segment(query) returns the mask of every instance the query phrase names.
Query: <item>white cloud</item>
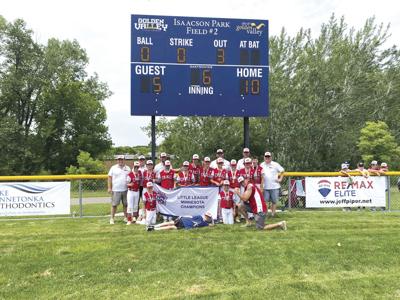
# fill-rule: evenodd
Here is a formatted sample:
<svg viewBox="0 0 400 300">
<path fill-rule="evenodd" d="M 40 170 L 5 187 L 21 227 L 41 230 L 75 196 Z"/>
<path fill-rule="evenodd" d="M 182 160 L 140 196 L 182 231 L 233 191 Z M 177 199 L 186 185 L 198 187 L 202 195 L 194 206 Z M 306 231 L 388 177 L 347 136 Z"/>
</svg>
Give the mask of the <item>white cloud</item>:
<svg viewBox="0 0 400 300">
<path fill-rule="evenodd" d="M 367 18 L 375 15 L 377 22 L 391 23 L 391 44 L 399 43 L 400 35 L 400 21 L 399 6 L 396 1 L 345 1 L 334 0 L 328 1 L 306 1 L 218 0 L 186 1 L 176 0 L 151 0 L 83 1 L 74 0 L 62 1 L 40 0 L 36 1 L 22 0 L 1 0 L 0 13 L 9 21 L 19 18 L 24 19 L 35 32 L 37 39 L 44 44 L 49 37 L 61 39 L 76 39 L 87 52 L 90 59 L 89 71 L 98 73 L 101 80 L 107 82 L 114 95 L 105 101 L 108 117 L 107 123 L 113 142 L 117 145 L 131 145 L 146 144 L 150 141 L 140 128 L 150 123 L 150 117 L 130 117 L 130 14 L 174 15 L 187 16 L 266 19 L 270 20 L 270 35 L 278 34 L 283 26 L 291 34 L 295 34 L 300 27 L 311 28 L 316 34 L 322 23 L 327 21 L 333 12 L 339 17 L 343 15 L 351 26 L 361 27 Z"/>
</svg>

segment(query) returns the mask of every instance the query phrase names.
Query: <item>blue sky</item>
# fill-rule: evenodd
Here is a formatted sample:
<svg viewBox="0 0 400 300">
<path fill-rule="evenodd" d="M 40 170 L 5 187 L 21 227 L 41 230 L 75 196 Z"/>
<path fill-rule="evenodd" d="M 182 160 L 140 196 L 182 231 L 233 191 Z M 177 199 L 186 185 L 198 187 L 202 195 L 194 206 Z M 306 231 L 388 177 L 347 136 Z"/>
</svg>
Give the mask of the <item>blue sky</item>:
<svg viewBox="0 0 400 300">
<path fill-rule="evenodd" d="M 62 39 L 76 39 L 87 52 L 90 59 L 89 72 L 97 72 L 101 80 L 107 82 L 113 94 L 104 104 L 107 111 L 107 123 L 113 142 L 116 146 L 148 144 L 150 140 L 140 128 L 150 123 L 150 117 L 130 117 L 130 14 L 172 15 L 185 16 L 268 19 L 270 23 L 270 35 L 278 34 L 284 26 L 290 35 L 294 35 L 301 27 L 310 28 L 316 35 L 322 23 L 327 22 L 332 13 L 339 17 L 343 15 L 349 25 L 357 28 L 363 25 L 367 18 L 375 16 L 377 22 L 390 23 L 392 36 L 387 46 L 400 43 L 400 2 L 384 0 L 378 2 L 369 0 L 359 1 L 318 1 L 220 0 L 185 1 L 179 0 L 120 0 L 116 1 L 90 0 L 83 1 L 73 0 L 52 1 L 48 0 L 0 0 L 0 14 L 9 21 L 22 17 L 34 31 L 36 40 L 44 44 L 51 37 Z"/>
</svg>

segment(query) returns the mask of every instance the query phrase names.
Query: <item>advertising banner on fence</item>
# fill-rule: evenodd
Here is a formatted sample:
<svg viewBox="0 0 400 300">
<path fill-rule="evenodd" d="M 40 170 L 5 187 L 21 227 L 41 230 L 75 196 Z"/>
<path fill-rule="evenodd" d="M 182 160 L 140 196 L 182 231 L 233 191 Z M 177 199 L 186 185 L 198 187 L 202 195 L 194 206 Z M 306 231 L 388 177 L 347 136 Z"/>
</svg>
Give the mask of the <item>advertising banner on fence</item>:
<svg viewBox="0 0 400 300">
<path fill-rule="evenodd" d="M 381 176 L 364 178 L 360 176 L 354 177 L 306 177 L 305 183 L 306 197 L 306 208 L 321 208 L 344 207 L 386 207 L 386 177 Z"/>
<path fill-rule="evenodd" d="M 22 183 L 14 182 L 9 183 L 0 183 L 0 216 L 18 216 L 41 215 L 47 215 L 70 214 L 70 182 L 26 182 Z"/>
<path fill-rule="evenodd" d="M 158 185 L 154 185 L 154 190 L 157 194 L 157 207 L 159 212 L 163 214 L 177 216 L 192 216 L 205 214 L 206 212 L 210 212 L 213 216 L 213 218 L 217 218 L 218 200 L 217 201 L 219 188 L 215 187 L 184 187 L 174 190 L 166 190 Z"/>
</svg>

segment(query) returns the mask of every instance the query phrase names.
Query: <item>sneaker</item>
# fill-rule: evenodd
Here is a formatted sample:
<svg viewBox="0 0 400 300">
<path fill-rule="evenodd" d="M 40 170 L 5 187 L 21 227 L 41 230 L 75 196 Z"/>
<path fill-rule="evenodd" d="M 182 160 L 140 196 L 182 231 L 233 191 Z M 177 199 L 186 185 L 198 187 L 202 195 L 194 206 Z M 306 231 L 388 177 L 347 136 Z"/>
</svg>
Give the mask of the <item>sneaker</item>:
<svg viewBox="0 0 400 300">
<path fill-rule="evenodd" d="M 146 231 L 154 231 L 154 226 L 146 226 Z"/>
<path fill-rule="evenodd" d="M 247 222 L 243 225 L 240 226 L 242 227 L 251 227 L 253 224 L 251 222 Z"/>
<path fill-rule="evenodd" d="M 279 223 L 282 229 L 282 230 L 286 231 L 287 229 L 287 225 L 286 221 L 282 221 Z"/>
<path fill-rule="evenodd" d="M 240 223 L 241 222 L 240 218 L 237 217 L 235 220 L 236 223 Z"/>
<path fill-rule="evenodd" d="M 136 222 L 136 217 L 133 217 L 132 219 L 132 223 Z"/>
<path fill-rule="evenodd" d="M 115 224 L 114 219 L 112 217 L 110 220 L 110 224 L 113 225 Z"/>
<path fill-rule="evenodd" d="M 127 223 L 128 221 L 129 220 L 125 217 L 124 216 L 123 222 Z"/>
<path fill-rule="evenodd" d="M 127 225 L 131 225 L 132 223 L 133 222 L 129 221 L 125 224 Z"/>
</svg>

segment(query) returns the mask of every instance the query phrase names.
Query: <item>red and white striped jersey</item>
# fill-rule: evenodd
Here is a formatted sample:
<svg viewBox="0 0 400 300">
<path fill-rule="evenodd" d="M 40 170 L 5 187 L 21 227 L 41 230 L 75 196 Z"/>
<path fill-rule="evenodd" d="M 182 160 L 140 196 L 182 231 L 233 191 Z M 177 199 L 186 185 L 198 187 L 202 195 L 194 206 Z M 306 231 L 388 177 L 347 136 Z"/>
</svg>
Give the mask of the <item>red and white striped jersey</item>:
<svg viewBox="0 0 400 300">
<path fill-rule="evenodd" d="M 141 184 L 142 179 L 142 175 L 141 171 L 136 172 L 138 173 L 131 172 L 128 174 L 127 179 L 127 183 L 129 184 L 134 183 L 130 186 L 128 186 L 128 189 L 132 191 L 138 191 Z"/>
<path fill-rule="evenodd" d="M 175 173 L 171 168 L 169 171 L 165 170 L 160 171 L 159 176 L 161 188 L 162 187 L 166 189 L 173 189 L 174 187 L 174 177 Z"/>
<path fill-rule="evenodd" d="M 219 193 L 220 203 L 220 207 L 223 208 L 230 209 L 234 207 L 233 196 L 234 195 L 232 191 L 224 192 L 226 191 L 222 191 Z"/>
<path fill-rule="evenodd" d="M 213 169 L 211 168 L 206 169 L 202 167 L 201 169 L 200 167 L 200 186 L 208 186 L 211 184 L 210 180 L 212 179 L 213 175 Z"/>
<path fill-rule="evenodd" d="M 193 185 L 195 181 L 193 173 L 189 171 L 186 174 L 182 171 L 181 171 L 178 173 L 177 182 L 180 186 L 186 186 Z"/>
<path fill-rule="evenodd" d="M 230 183 L 230 188 L 238 188 L 239 186 L 238 180 L 237 180 L 240 175 L 240 171 L 239 170 L 235 170 L 235 171 L 230 170 L 227 174 L 228 175 L 228 179 Z"/>
<path fill-rule="evenodd" d="M 152 182 L 154 183 L 156 177 L 156 173 L 153 171 L 145 170 L 143 174 L 143 187 L 146 187 L 148 182 Z"/>
<path fill-rule="evenodd" d="M 227 179 L 227 170 L 225 169 L 220 169 L 216 168 L 218 169 L 214 169 L 213 174 L 213 180 L 218 182 L 219 183 Z"/>
<path fill-rule="evenodd" d="M 152 211 L 156 209 L 156 197 L 157 195 L 155 191 L 151 192 L 153 193 L 147 192 L 145 192 L 144 195 L 143 199 L 145 203 L 145 208 L 146 210 L 150 210 Z"/>
<path fill-rule="evenodd" d="M 254 184 L 250 183 L 246 186 L 245 190 L 251 189 L 252 190 L 251 195 L 249 199 L 249 203 L 252 210 L 254 214 L 261 212 L 265 213 L 267 210 L 267 206 L 264 199 L 263 195 L 259 189 L 254 185 Z"/>
</svg>

